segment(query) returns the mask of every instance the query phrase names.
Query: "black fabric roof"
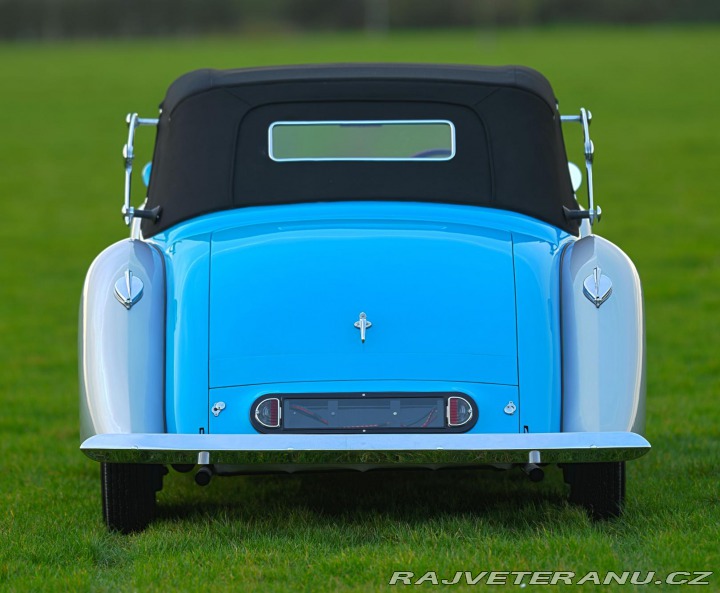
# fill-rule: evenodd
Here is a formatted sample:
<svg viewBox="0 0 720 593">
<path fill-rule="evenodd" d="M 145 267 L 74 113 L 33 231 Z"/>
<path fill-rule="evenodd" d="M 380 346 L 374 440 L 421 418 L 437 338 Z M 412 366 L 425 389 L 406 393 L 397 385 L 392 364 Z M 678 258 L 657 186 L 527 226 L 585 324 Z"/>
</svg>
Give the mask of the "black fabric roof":
<svg viewBox="0 0 720 593">
<path fill-rule="evenodd" d="M 540 73 L 526 67 L 486 67 L 409 64 L 345 64 L 229 70 L 198 70 L 182 76 L 171 85 L 162 105 L 147 207 L 161 206 L 159 221 L 143 220 L 143 233 L 147 238 L 188 218 L 215 211 L 246 206 L 325 201 L 364 200 L 420 201 L 466 204 L 508 209 L 538 218 L 576 235 L 579 223 L 565 219 L 562 207 L 577 208 L 570 181 L 559 116 L 552 87 Z M 449 161 L 385 162 L 276 162 L 268 157 L 268 128 L 275 121 L 344 120 L 371 120 L 440 119 L 453 121 L 456 132 L 456 156 Z"/>
</svg>

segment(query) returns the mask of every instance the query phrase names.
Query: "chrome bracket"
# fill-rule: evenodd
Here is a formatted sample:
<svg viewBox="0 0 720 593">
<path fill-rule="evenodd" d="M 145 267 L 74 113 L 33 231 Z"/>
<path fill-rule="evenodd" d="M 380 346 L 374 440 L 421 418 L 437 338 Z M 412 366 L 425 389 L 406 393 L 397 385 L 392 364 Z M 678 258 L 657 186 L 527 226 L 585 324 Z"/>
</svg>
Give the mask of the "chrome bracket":
<svg viewBox="0 0 720 593">
<path fill-rule="evenodd" d="M 142 298 L 144 285 L 143 282 L 128 269 L 125 271 L 124 276 L 117 280 L 114 287 L 114 294 L 118 301 L 129 310 Z"/>
<path fill-rule="evenodd" d="M 609 277 L 603 275 L 600 267 L 596 266 L 591 275 L 585 278 L 583 285 L 583 294 L 598 308 L 612 295 L 612 282 Z"/>
<path fill-rule="evenodd" d="M 372 323 L 368 320 L 366 314 L 362 311 L 359 316 L 359 320 L 354 323 L 354 327 L 360 329 L 361 335 L 360 334 L 361 340 L 364 343 L 366 339 L 366 330 L 371 327 L 372 327 Z"/>
<path fill-rule="evenodd" d="M 140 118 L 137 113 L 132 113 L 127 115 L 126 120 L 129 129 L 127 142 L 123 148 L 123 153 L 125 173 L 124 202 L 122 212 L 125 222 L 128 226 L 132 226 L 133 219 L 136 217 L 156 220 L 159 216 L 160 210 L 159 206 L 150 210 L 142 209 L 136 209 L 131 206 L 131 188 L 134 154 L 134 139 L 136 129 L 141 126 L 157 126 L 160 120 L 156 118 Z"/>
<path fill-rule="evenodd" d="M 563 207 L 566 218 L 571 219 L 588 219 L 591 225 L 600 220 L 602 215 L 602 209 L 594 204 L 593 175 L 592 170 L 594 159 L 594 145 L 590 137 L 589 127 L 592 120 L 592 113 L 584 108 L 580 108 L 580 115 L 572 116 L 561 116 L 561 122 L 573 122 L 580 123 L 583 129 L 585 162 L 587 178 L 588 210 L 573 210 Z"/>
<path fill-rule="evenodd" d="M 212 412 L 215 417 L 218 417 L 222 411 L 223 410 L 225 409 L 226 405 L 224 402 L 220 401 L 215 403 L 212 407 Z"/>
</svg>

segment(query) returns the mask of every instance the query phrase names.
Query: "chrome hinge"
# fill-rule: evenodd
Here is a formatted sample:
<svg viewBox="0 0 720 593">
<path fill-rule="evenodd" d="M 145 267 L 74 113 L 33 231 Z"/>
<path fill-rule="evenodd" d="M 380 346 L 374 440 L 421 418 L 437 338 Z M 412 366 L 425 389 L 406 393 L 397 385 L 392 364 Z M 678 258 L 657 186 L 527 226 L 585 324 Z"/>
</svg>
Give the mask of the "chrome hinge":
<svg viewBox="0 0 720 593">
<path fill-rule="evenodd" d="M 125 173 L 124 204 L 122 210 L 123 217 L 127 225 L 131 227 L 134 217 L 158 220 L 160 213 L 160 207 L 158 206 L 150 210 L 142 209 L 136 209 L 131 206 L 131 188 L 134 154 L 134 138 L 137 127 L 142 126 L 157 126 L 160 120 L 156 118 L 140 118 L 137 113 L 127 114 L 126 121 L 129 127 L 127 143 L 123 146 L 123 153 Z"/>
<path fill-rule="evenodd" d="M 566 218 L 573 220 L 582 219 L 588 219 L 591 225 L 600 220 L 602 215 L 602 209 L 594 204 L 593 173 L 592 169 L 594 160 L 594 145 L 590 137 L 589 127 L 592 120 L 592 113 L 584 108 L 580 108 L 580 115 L 574 116 L 561 116 L 561 122 L 576 122 L 581 124 L 583 129 L 584 142 L 583 144 L 587 177 L 588 210 L 571 210 L 564 206 L 562 207 Z"/>
</svg>

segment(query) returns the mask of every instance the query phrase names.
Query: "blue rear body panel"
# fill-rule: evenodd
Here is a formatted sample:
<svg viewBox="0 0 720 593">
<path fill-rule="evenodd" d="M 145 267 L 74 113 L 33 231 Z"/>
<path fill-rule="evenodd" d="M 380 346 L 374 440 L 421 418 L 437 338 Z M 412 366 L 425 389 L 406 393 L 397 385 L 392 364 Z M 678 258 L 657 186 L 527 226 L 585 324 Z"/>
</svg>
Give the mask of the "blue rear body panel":
<svg viewBox="0 0 720 593">
<path fill-rule="evenodd" d="M 282 229 L 254 226 L 214 233 L 212 243 L 210 293 L 210 388 L 263 383 L 397 379 L 439 381 L 458 380 L 517 386 L 516 337 L 511 235 L 485 229 L 482 234 L 469 234 L 467 227 L 402 224 L 377 220 L 360 222 L 334 221 L 329 228 L 307 228 L 306 223 L 288 223 Z M 364 344 L 354 323 L 364 311 L 372 324 Z"/>
<path fill-rule="evenodd" d="M 249 420 L 251 403 L 262 395 L 275 393 L 374 392 L 462 392 L 474 397 L 480 414 L 472 432 L 559 432 L 560 424 L 559 262 L 563 244 L 574 239 L 554 227 L 508 211 L 444 204 L 377 202 L 346 202 L 248 208 L 216 213 L 188 221 L 152 238 L 166 256 L 168 286 L 166 407 L 168 432 L 255 433 Z M 353 324 L 364 311 L 372 324 L 364 344 Z M 227 405 L 217 418 L 209 412 L 213 402 L 222 401 Z M 510 400 L 518 407 L 512 416 L 503 411 Z"/>
</svg>

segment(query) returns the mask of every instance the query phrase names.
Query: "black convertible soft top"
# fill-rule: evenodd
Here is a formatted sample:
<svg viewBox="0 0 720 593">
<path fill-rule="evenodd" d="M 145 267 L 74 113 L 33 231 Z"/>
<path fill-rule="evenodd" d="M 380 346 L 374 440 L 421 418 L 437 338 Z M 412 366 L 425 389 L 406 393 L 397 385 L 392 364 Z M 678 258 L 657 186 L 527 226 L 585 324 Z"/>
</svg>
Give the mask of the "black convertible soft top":
<svg viewBox="0 0 720 593">
<path fill-rule="evenodd" d="M 161 207 L 158 221 L 143 220 L 143 233 L 146 238 L 189 218 L 214 211 L 249 206 L 328 201 L 371 200 L 440 202 L 503 208 L 535 217 L 577 235 L 578 222 L 566 219 L 562 208 L 577 209 L 570 181 L 559 115 L 551 86 L 543 76 L 530 68 L 514 66 L 500 67 L 406 64 L 349 64 L 261 68 L 220 71 L 207 69 L 191 72 L 178 78 L 170 87 L 161 108 L 147 208 Z M 307 161 L 277 162 L 268 155 L 268 129 L 275 121 L 346 121 L 367 120 L 449 120 L 455 125 L 456 155 L 446 161 Z"/>
</svg>

